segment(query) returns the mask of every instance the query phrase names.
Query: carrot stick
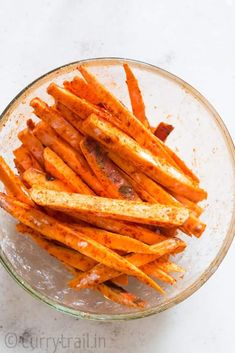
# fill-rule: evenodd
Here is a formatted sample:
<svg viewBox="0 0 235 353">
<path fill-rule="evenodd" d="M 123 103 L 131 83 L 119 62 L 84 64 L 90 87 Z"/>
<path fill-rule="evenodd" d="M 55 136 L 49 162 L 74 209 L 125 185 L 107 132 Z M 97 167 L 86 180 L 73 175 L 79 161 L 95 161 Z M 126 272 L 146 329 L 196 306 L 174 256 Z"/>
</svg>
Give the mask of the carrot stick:
<svg viewBox="0 0 235 353">
<path fill-rule="evenodd" d="M 174 130 L 174 127 L 172 125 L 161 122 L 157 127 L 154 132 L 154 135 L 160 139 L 161 141 L 165 142 L 170 133 Z"/>
<path fill-rule="evenodd" d="M 145 107 L 141 92 L 139 86 L 138 82 L 131 69 L 128 64 L 123 64 L 126 76 L 126 81 L 128 89 L 131 102 L 132 108 L 133 113 L 138 120 L 142 122 L 142 124 L 146 126 L 146 128 L 150 129 L 150 126 L 145 114 Z"/>
<path fill-rule="evenodd" d="M 37 186 L 41 186 L 41 187 L 53 190 L 62 191 L 71 191 L 71 189 L 65 184 L 59 180 L 55 179 L 49 175 L 43 172 L 33 168 L 29 168 L 24 172 L 22 176 L 24 181 L 31 187 L 36 185 Z"/>
<path fill-rule="evenodd" d="M 76 278 L 69 282 L 69 286 L 73 288 L 80 289 L 89 287 L 95 285 L 93 284 L 98 284 L 116 277 L 120 275 L 120 272 L 115 270 L 111 270 L 102 264 L 98 264 L 89 271 L 85 272 L 86 273 L 80 275 Z M 157 259 L 157 258 L 170 253 L 178 248 L 180 248 L 182 251 L 186 244 L 180 240 L 176 238 L 171 238 L 152 246 L 156 251 L 158 248 L 158 255 L 131 254 L 126 256 L 130 262 L 136 264 L 134 265 L 140 267 L 142 266 Z"/>
<path fill-rule="evenodd" d="M 152 266 L 152 263 L 148 264 L 147 264 L 141 267 L 142 270 L 149 275 L 154 277 L 164 282 L 171 284 L 175 284 L 176 282 L 176 281 L 172 276 L 168 274 L 160 268 L 155 265 L 156 266 Z"/>
<path fill-rule="evenodd" d="M 88 236 L 103 245 L 111 249 L 122 250 L 128 252 L 140 253 L 147 254 L 155 254 L 155 250 L 149 246 L 137 240 L 130 237 L 111 232 L 96 228 L 77 224 L 73 224 L 75 225 L 71 225 L 74 229 Z"/>
<path fill-rule="evenodd" d="M 23 144 L 32 154 L 39 163 L 42 168 L 43 168 L 44 164 L 43 155 L 43 147 L 41 143 L 32 132 L 28 129 L 25 129 L 19 133 L 18 136 L 19 139 Z"/>
<path fill-rule="evenodd" d="M 12 161 L 14 161 L 14 164 L 20 178 L 21 178 L 24 172 L 24 168 L 23 167 L 16 158 Z"/>
<path fill-rule="evenodd" d="M 18 165 L 20 165 L 21 169 L 22 170 L 26 170 L 30 168 L 34 168 L 40 170 L 42 170 L 41 166 L 31 153 L 26 147 L 22 145 L 13 151 L 14 156 L 17 161 Z"/>
<path fill-rule="evenodd" d="M 112 153 L 109 153 L 110 158 L 133 179 L 133 184 L 136 188 L 137 192 L 142 190 L 137 189 L 137 185 L 144 189 L 145 193 L 144 197 L 146 201 L 151 202 L 158 202 L 167 205 L 181 206 L 184 205 L 191 211 L 196 204 L 190 201 L 186 204 L 181 202 L 176 199 L 161 187 L 152 180 L 143 174 L 135 171 L 136 169 L 116 154 Z M 190 214 L 188 219 L 186 222 L 181 228 L 182 231 L 189 235 L 193 235 L 199 238 L 205 229 L 205 224 L 195 217 L 194 210 Z M 190 203 L 191 207 L 188 207 Z"/>
<path fill-rule="evenodd" d="M 82 180 L 68 165 L 64 163 L 62 159 L 54 152 L 48 147 L 46 147 L 44 151 L 44 155 L 45 167 L 46 171 L 52 175 L 54 177 L 58 179 L 68 186 L 70 190 L 70 191 L 87 194 L 90 195 L 94 195 L 94 193 Z"/>
<path fill-rule="evenodd" d="M 83 271 L 87 271 L 97 264 L 94 260 L 72 249 L 66 248 L 60 245 L 58 245 L 46 239 L 38 232 L 29 227 L 22 223 L 16 225 L 17 231 L 23 234 L 29 235 L 38 245 L 44 249 L 51 255 L 55 257 L 61 261 L 79 270 Z"/>
<path fill-rule="evenodd" d="M 87 118 L 90 114 L 95 113 L 99 114 L 100 113 L 100 109 L 91 103 L 77 96 L 66 89 L 59 86 L 53 83 L 51 83 L 48 88 L 47 91 L 49 94 L 53 96 L 55 100 L 60 102 L 64 105 L 66 106 L 75 113 L 78 114 L 79 117 L 83 119 Z"/>
<path fill-rule="evenodd" d="M 45 236 L 60 242 L 80 252 L 85 255 L 90 257 L 98 262 L 105 264 L 111 268 L 117 269 L 126 274 L 135 276 L 135 277 L 159 291 L 162 292 L 161 287 L 136 267 L 127 260 L 105 247 L 95 241 L 72 229 L 55 219 L 34 208 L 20 202 L 0 192 L 0 207 L 24 224 L 43 234 Z"/>
<path fill-rule="evenodd" d="M 85 80 L 80 77 L 77 76 L 73 78 L 72 82 L 66 81 L 63 82 L 65 88 L 74 94 L 84 99 L 93 104 L 98 105 L 100 104 L 100 101 L 95 92 L 96 91 L 91 90 L 90 86 L 85 82 Z"/>
<path fill-rule="evenodd" d="M 34 113 L 38 117 L 44 121 L 50 126 L 67 142 L 76 150 L 80 151 L 80 142 L 82 138 L 82 135 L 65 119 L 54 109 L 38 98 L 34 98 L 29 104 L 34 108 Z"/>
<path fill-rule="evenodd" d="M 49 252 L 49 254 L 55 257 L 63 263 L 74 275 L 78 275 L 78 270 L 82 271 L 86 271 L 90 269 L 94 266 L 96 262 L 90 258 L 75 251 L 71 249 L 66 248 L 54 244 L 42 237 L 37 232 L 21 223 L 16 225 L 17 231 L 24 234 L 28 234 L 38 245 L 44 249 Z M 146 303 L 141 299 L 132 294 L 125 291 L 121 288 L 114 285 L 114 283 L 108 282 L 109 283 L 99 285 L 95 288 L 105 296 L 108 299 L 118 303 L 124 305 L 131 307 L 143 307 Z M 121 280 L 121 275 L 115 279 L 115 283 Z M 126 275 L 122 275 L 124 279 Z"/>
<path fill-rule="evenodd" d="M 193 202 L 182 196 L 180 196 L 176 194 L 172 193 L 173 197 L 177 200 L 182 204 L 184 205 L 189 209 L 195 214 L 195 216 L 199 217 L 202 214 L 203 210 L 204 209 L 197 204 Z"/>
<path fill-rule="evenodd" d="M 134 200 L 140 200 L 134 189 L 131 184 L 127 180 L 114 163 L 108 158 L 107 154 L 97 142 L 89 137 L 85 137 L 81 143 L 81 148 L 84 155 L 91 168 L 96 175 L 98 179 L 101 183 L 103 187 L 107 192 L 107 196 L 112 198 Z"/>
<path fill-rule="evenodd" d="M 34 204 L 30 197 L 29 193 L 27 189 L 22 182 L 19 177 L 16 176 L 7 164 L 4 159 L 0 155 L 0 180 L 4 185 L 8 193 L 23 202 L 29 205 L 34 205 Z"/>
<path fill-rule="evenodd" d="M 57 210 L 62 211 L 71 211 L 71 214 L 77 213 L 101 215 L 104 217 L 125 220 L 145 224 L 149 224 L 167 227 L 178 226 L 184 223 L 187 219 L 190 213 L 184 208 L 172 206 L 167 206 L 160 204 L 151 204 L 126 200 L 117 200 L 87 195 L 82 195 L 73 193 L 59 192 L 58 191 L 36 188 L 32 188 L 30 193 L 32 198 L 37 204 Z"/>
<path fill-rule="evenodd" d="M 83 179 L 86 183 L 91 188 L 99 195 L 103 195 L 104 193 L 103 189 L 100 183 L 94 174 L 91 170 L 88 164 L 82 154 L 77 151 L 75 151 L 64 141 L 58 136 L 56 134 L 50 127 L 43 122 L 41 122 L 35 127 L 34 132 L 37 137 L 45 146 L 49 147 L 76 173 Z"/>
<path fill-rule="evenodd" d="M 129 281 L 128 280 L 128 276 L 124 274 L 121 275 L 113 279 L 112 282 L 119 286 L 127 286 Z"/>
<path fill-rule="evenodd" d="M 127 160 L 137 168 L 158 182 L 172 191 L 178 194 L 186 197 L 193 201 L 199 201 L 205 198 L 207 195 L 204 190 L 200 189 L 198 185 L 193 183 L 189 178 L 182 174 L 179 170 L 174 168 L 162 159 L 154 156 L 149 153 L 149 151 L 142 148 L 131 138 L 108 122 L 93 114 L 83 122 L 83 130 L 90 136 L 105 146 L 109 150 L 118 154 L 124 155 Z"/>
<path fill-rule="evenodd" d="M 59 101 L 57 101 L 55 106 L 57 110 L 68 122 L 82 134 L 82 125 L 83 121 L 78 115 L 73 112 Z"/>
</svg>

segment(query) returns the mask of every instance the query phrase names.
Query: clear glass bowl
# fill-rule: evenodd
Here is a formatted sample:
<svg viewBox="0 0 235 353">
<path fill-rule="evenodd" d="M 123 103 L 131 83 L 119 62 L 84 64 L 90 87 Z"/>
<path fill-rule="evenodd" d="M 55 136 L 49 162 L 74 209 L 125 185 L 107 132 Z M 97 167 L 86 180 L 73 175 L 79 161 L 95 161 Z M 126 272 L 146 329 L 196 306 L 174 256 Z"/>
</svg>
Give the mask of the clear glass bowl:
<svg viewBox="0 0 235 353">
<path fill-rule="evenodd" d="M 161 69 L 151 65 L 131 60 L 111 58 L 102 58 L 77 62 L 61 67 L 39 78 L 18 94 L 2 114 L 0 125 L 0 153 L 12 165 L 13 156 L 11 151 L 19 145 L 17 134 L 25 125 L 26 118 L 34 118 L 29 103 L 33 97 L 38 96 L 50 103 L 51 99 L 46 93 L 46 88 L 52 80 L 60 84 L 66 79 L 70 79 L 79 72 L 75 69 L 80 62 L 87 65 L 114 94 L 128 106 L 130 106 L 122 64 L 127 61 L 133 69 L 139 80 L 147 110 L 147 114 L 152 126 L 156 126 L 161 120 L 175 125 L 175 130 L 170 136 L 167 143 L 177 152 L 200 177 L 202 186 L 208 191 L 208 200 L 203 204 L 205 211 L 202 216 L 202 220 L 207 224 L 207 228 L 201 239 L 192 238 L 182 235 L 187 242 L 188 246 L 186 251 L 175 260 L 188 271 L 183 278 L 178 280 L 175 286 L 166 286 L 166 295 L 162 296 L 151 289 L 131 279 L 128 287 L 149 303 L 145 309 L 141 310 L 130 309 L 108 301 L 95 291 L 85 290 L 78 292 L 68 289 L 67 282 L 71 276 L 57 261 L 39 248 L 29 239 L 16 233 L 14 220 L 4 212 L 0 210 L 0 239 L 1 261 L 7 270 L 19 284 L 35 297 L 61 311 L 83 318 L 102 320 L 132 319 L 143 317 L 160 312 L 182 301 L 202 286 L 215 271 L 224 257 L 232 241 L 234 233 L 234 206 L 235 202 L 234 187 L 235 178 L 234 147 L 228 132 L 221 119 L 215 110 L 201 94 L 181 79 Z"/>
</svg>

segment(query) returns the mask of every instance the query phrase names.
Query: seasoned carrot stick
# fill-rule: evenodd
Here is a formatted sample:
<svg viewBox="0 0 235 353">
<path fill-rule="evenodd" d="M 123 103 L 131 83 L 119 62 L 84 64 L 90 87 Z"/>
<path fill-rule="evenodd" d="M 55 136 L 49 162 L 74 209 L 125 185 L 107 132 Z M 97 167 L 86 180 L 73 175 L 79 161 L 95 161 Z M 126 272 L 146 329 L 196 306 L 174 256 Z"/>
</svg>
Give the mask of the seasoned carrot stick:
<svg viewBox="0 0 235 353">
<path fill-rule="evenodd" d="M 45 188 L 53 190 L 62 191 L 71 191 L 71 189 L 65 184 L 59 180 L 55 179 L 49 175 L 43 172 L 33 168 L 29 168 L 24 172 L 22 176 L 24 181 L 31 187 L 36 185 Z"/>
<path fill-rule="evenodd" d="M 154 132 L 154 135 L 160 139 L 161 141 L 165 142 L 170 133 L 174 130 L 174 127 L 172 125 L 161 122 L 157 127 Z"/>
<path fill-rule="evenodd" d="M 154 156 L 149 153 L 149 151 L 142 148 L 131 138 L 108 122 L 93 114 L 83 122 L 83 130 L 89 135 L 101 143 L 108 149 L 114 152 L 124 155 L 127 160 L 149 176 L 172 191 L 188 198 L 193 201 L 199 201 L 205 198 L 207 195 L 204 190 L 200 189 L 198 185 L 191 182 L 193 181 L 162 159 Z"/>
<path fill-rule="evenodd" d="M 150 204 L 143 202 L 138 202 L 126 200 L 117 200 L 94 196 L 69 193 L 37 188 L 32 188 L 30 193 L 33 200 L 39 205 L 62 211 L 70 211 L 75 214 L 77 213 L 101 215 L 104 217 L 118 219 L 140 223 L 168 227 L 177 226 L 181 225 L 188 219 L 189 213 L 187 209 L 181 207 L 167 206 L 160 204 Z"/>
<path fill-rule="evenodd" d="M 30 103 L 30 105 L 34 108 L 34 112 L 38 117 L 44 121 L 50 126 L 66 141 L 76 150 L 80 151 L 80 142 L 82 138 L 82 135 L 65 119 L 54 109 L 50 107 L 44 102 L 39 98 L 34 98 Z"/>
<path fill-rule="evenodd" d="M 155 265 L 156 266 L 152 266 L 152 263 L 148 264 L 147 264 L 141 267 L 142 270 L 149 275 L 154 277 L 162 281 L 170 284 L 174 284 L 176 281 L 172 276 L 168 274 L 160 268 Z"/>
<path fill-rule="evenodd" d="M 60 102 L 64 105 L 66 106 L 74 112 L 81 118 L 83 119 L 87 118 L 90 114 L 95 113 L 99 114 L 101 110 L 97 107 L 91 103 L 77 96 L 64 88 L 60 87 L 57 85 L 53 83 L 51 83 L 48 88 L 47 91 L 49 94 L 53 96 L 55 100 Z"/>
<path fill-rule="evenodd" d="M 86 136 L 81 143 L 81 148 L 84 155 L 91 168 L 96 175 L 98 179 L 101 183 L 103 187 L 107 192 L 107 195 L 112 198 L 124 199 L 133 200 L 140 200 L 134 189 L 131 184 L 127 180 L 124 175 L 117 167 L 109 158 L 103 148 L 94 140 Z"/>
<path fill-rule="evenodd" d="M 30 168 L 34 168 L 39 170 L 43 170 L 42 169 L 40 165 L 33 155 L 31 153 L 26 147 L 22 145 L 13 151 L 13 153 L 18 164 L 19 165 L 21 166 L 22 170 L 26 170 Z"/>
<path fill-rule="evenodd" d="M 175 155 L 173 151 L 166 147 L 162 141 L 152 134 L 151 130 L 145 127 L 134 115 L 129 112 L 127 108 L 106 89 L 83 65 L 78 68 L 81 73 L 90 86 L 95 90 L 97 95 L 100 99 L 103 104 L 107 106 L 112 115 L 107 114 L 105 118 L 114 123 L 118 127 L 132 137 L 143 147 L 151 151 L 155 155 L 166 159 L 170 164 L 174 166 L 178 165 L 179 168 L 182 169 L 185 174 L 189 176 L 194 180 L 198 182 L 198 179 L 186 165 L 181 161 L 179 157 Z"/>
<path fill-rule="evenodd" d="M 37 137 L 45 146 L 49 147 L 76 173 L 99 195 L 103 195 L 104 193 L 103 189 L 100 183 L 94 174 L 91 170 L 88 164 L 82 154 L 76 151 L 58 136 L 56 134 L 50 127 L 43 122 L 41 122 L 35 127 L 34 132 Z"/>
<path fill-rule="evenodd" d="M 120 275 L 120 272 L 106 267 L 101 264 L 98 264 L 93 268 L 89 271 L 88 271 L 69 282 L 69 286 L 73 288 L 80 289 L 93 286 L 111 279 L 116 277 Z M 159 251 L 158 255 L 131 254 L 126 256 L 130 262 L 134 264 L 139 267 L 144 266 L 144 265 L 157 259 L 157 258 L 170 253 L 178 248 L 183 250 L 186 244 L 180 240 L 176 238 L 171 238 L 173 239 L 168 239 L 162 242 L 152 246 L 154 248 Z"/>
<path fill-rule="evenodd" d="M 95 241 L 72 229 L 55 219 L 34 208 L 20 202 L 0 192 L 0 207 L 24 224 L 43 234 L 45 236 L 60 242 L 73 249 L 79 251 L 83 254 L 92 258 L 97 261 L 129 275 L 132 275 L 161 292 L 163 290 L 155 282 L 127 260 L 105 247 Z"/>
<path fill-rule="evenodd" d="M 119 286 L 127 286 L 129 281 L 128 278 L 128 276 L 124 274 L 121 275 L 113 279 L 112 282 Z"/>
<path fill-rule="evenodd" d="M 82 98 L 93 104 L 98 105 L 100 104 L 100 101 L 96 94 L 85 81 L 85 80 L 80 77 L 77 76 L 73 78 L 72 82 L 66 81 L 63 83 L 65 88 L 81 98 Z"/>
<path fill-rule="evenodd" d="M 199 217 L 202 213 L 203 212 L 203 208 L 197 204 L 193 202 L 182 196 L 180 196 L 176 194 L 172 193 L 173 197 L 180 202 L 180 203 L 184 205 L 189 209 L 195 214 L 195 216 Z"/>
<path fill-rule="evenodd" d="M 41 143 L 32 132 L 28 129 L 25 129 L 19 133 L 18 136 L 19 139 L 23 144 L 32 154 L 39 163 L 43 169 L 44 164 L 43 155 L 43 147 Z"/>
<path fill-rule="evenodd" d="M 22 182 L 19 177 L 16 176 L 7 164 L 4 159 L 0 155 L 0 180 L 4 185 L 8 193 L 23 202 L 29 205 L 34 205 L 34 204 L 30 197 L 29 193 L 27 189 Z"/>
<path fill-rule="evenodd" d="M 133 113 L 137 119 L 141 121 L 143 125 L 145 125 L 150 130 L 150 126 L 145 114 L 145 107 L 141 92 L 139 86 L 138 82 L 136 78 L 128 64 L 123 64 L 126 76 L 126 81 L 128 89 L 131 102 L 132 108 Z"/>
<path fill-rule="evenodd" d="M 82 125 L 83 121 L 78 115 L 73 112 L 59 101 L 57 101 L 55 106 L 57 110 L 68 122 L 82 134 Z"/>
<path fill-rule="evenodd" d="M 48 251 L 49 254 L 52 255 L 67 264 L 79 270 L 83 271 L 87 271 L 97 264 L 94 260 L 72 249 L 66 248 L 51 242 L 43 237 L 40 233 L 36 231 L 22 223 L 16 225 L 17 231 L 23 234 L 29 235 L 39 246 Z"/>
<path fill-rule="evenodd" d="M 74 229 L 86 235 L 107 247 L 111 249 L 122 250 L 128 252 L 140 253 L 147 254 L 155 254 L 155 250 L 149 246 L 137 240 L 130 237 L 111 232 L 96 228 L 77 224 L 71 225 Z"/>
<path fill-rule="evenodd" d="M 64 163 L 62 159 L 54 152 L 48 147 L 47 146 L 44 150 L 44 154 L 45 168 L 47 172 L 64 183 L 69 187 L 70 191 L 87 194 L 90 195 L 94 195 L 94 193 L 82 180 L 66 163 Z"/>
<path fill-rule="evenodd" d="M 133 185 L 137 184 L 142 188 L 144 189 L 145 193 L 145 199 L 149 202 L 158 202 L 167 205 L 181 206 L 184 205 L 191 211 L 189 217 L 185 224 L 180 229 L 189 235 L 194 235 L 200 237 L 205 229 L 205 224 L 195 217 L 193 205 L 198 206 L 194 203 L 189 201 L 187 204 L 179 201 L 152 180 L 143 174 L 135 171 L 136 169 L 116 154 L 112 153 L 109 153 L 110 158 L 123 170 L 132 178 L 134 182 Z M 136 186 L 136 191 L 137 189 L 137 185 Z"/>
<path fill-rule="evenodd" d="M 154 244 L 165 239 L 165 236 L 162 235 L 142 226 L 135 224 L 114 220 L 104 218 L 96 216 L 79 215 L 79 221 L 82 220 L 88 223 L 115 233 L 122 234 L 133 238 L 150 245 Z M 25 172 L 23 176 L 30 186 L 39 185 L 43 188 L 47 188 L 52 190 L 63 191 L 70 191 L 69 187 L 61 181 L 57 179 L 53 180 L 47 180 L 47 176 L 41 172 L 34 170 L 30 169 Z"/>
<path fill-rule="evenodd" d="M 28 227 L 21 223 L 16 225 L 17 231 L 23 234 L 27 234 L 41 247 L 49 252 L 49 254 L 55 257 L 63 263 L 74 275 L 78 275 L 78 270 L 82 271 L 86 271 L 92 268 L 96 263 L 94 260 L 71 249 L 67 248 L 54 244 L 42 237 L 34 230 L 32 228 Z M 114 285 L 117 282 L 121 282 L 123 276 L 124 280 L 126 275 L 118 276 L 113 283 L 109 282 L 104 284 L 103 283 L 99 285 L 95 288 L 100 292 L 108 299 L 118 303 L 124 305 L 131 307 L 143 307 L 146 303 L 141 299 L 132 294 L 125 291 L 121 288 Z M 127 283 L 123 281 L 124 284 Z"/>
</svg>

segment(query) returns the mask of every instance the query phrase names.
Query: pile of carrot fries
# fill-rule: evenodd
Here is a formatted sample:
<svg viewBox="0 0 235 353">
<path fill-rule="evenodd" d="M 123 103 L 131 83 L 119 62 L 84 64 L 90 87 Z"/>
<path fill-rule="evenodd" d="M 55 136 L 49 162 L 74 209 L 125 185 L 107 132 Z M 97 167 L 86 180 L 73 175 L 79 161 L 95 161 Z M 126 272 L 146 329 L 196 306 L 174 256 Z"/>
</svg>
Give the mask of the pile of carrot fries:
<svg viewBox="0 0 235 353">
<path fill-rule="evenodd" d="M 160 293 L 164 293 L 163 282 L 173 285 L 177 281 L 173 276 L 174 272 L 184 272 L 185 270 L 172 261 L 174 255 L 185 250 L 187 244 L 177 236 L 182 232 L 190 236 L 200 237 L 206 226 L 198 219 L 203 209 L 197 204 L 207 197 L 207 193 L 200 187 L 198 178 L 165 142 L 175 127 L 162 122 L 155 128 L 151 127 L 145 113 L 145 107 L 137 79 L 129 66 L 124 64 L 124 70 L 132 108 L 132 113 L 83 66 L 78 67 L 79 76 L 74 77 L 72 81 L 65 81 L 63 88 L 52 82 L 46 91 L 54 98 L 54 105 L 50 106 L 38 97 L 34 98 L 30 104 L 37 119 L 28 119 L 26 128 L 17 135 L 21 144 L 13 153 L 17 176 L 0 156 L 0 179 L 5 187 L 5 193 L 0 193 L 0 206 L 18 220 L 16 228 L 19 233 L 31 237 L 37 244 L 59 260 L 72 273 L 73 278 L 67 285 L 77 291 L 83 288 L 91 288 L 99 292 L 108 299 L 123 305 L 138 308 L 144 307 L 146 303 L 136 295 L 123 288 L 128 285 L 129 276 L 133 276 Z"/>
</svg>

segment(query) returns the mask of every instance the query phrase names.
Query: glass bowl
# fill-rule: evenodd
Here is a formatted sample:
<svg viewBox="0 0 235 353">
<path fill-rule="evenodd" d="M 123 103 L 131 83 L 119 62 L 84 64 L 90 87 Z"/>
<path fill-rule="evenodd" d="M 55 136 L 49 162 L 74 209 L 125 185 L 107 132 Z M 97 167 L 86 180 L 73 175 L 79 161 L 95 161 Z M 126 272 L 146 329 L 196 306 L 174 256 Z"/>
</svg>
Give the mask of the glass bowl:
<svg viewBox="0 0 235 353">
<path fill-rule="evenodd" d="M 77 74 L 77 64 L 84 63 L 125 105 L 130 106 L 122 65 L 125 61 L 132 67 L 139 81 L 147 111 L 147 116 L 152 126 L 156 126 L 161 120 L 174 125 L 175 129 L 169 137 L 167 142 L 188 164 L 200 177 L 202 187 L 208 191 L 208 198 L 202 205 L 206 208 L 201 218 L 207 225 L 207 229 L 200 239 L 188 237 L 182 234 L 182 238 L 187 241 L 188 246 L 185 252 L 177 257 L 176 262 L 187 270 L 183 278 L 179 278 L 175 286 L 165 285 L 166 295 L 161 296 L 150 288 L 132 279 L 128 287 L 150 304 L 143 310 L 130 309 L 111 302 L 105 299 L 99 294 L 88 289 L 77 292 L 67 288 L 67 283 L 71 276 L 58 262 L 26 237 L 19 235 L 15 230 L 15 221 L 4 212 L 0 210 L 0 248 L 1 262 L 7 270 L 20 285 L 35 297 L 60 311 L 83 318 L 101 320 L 110 320 L 131 319 L 143 317 L 160 312 L 182 301 L 199 289 L 216 270 L 224 257 L 232 241 L 234 233 L 234 207 L 235 203 L 234 186 L 235 162 L 234 147 L 228 132 L 221 119 L 215 110 L 201 94 L 185 82 L 172 74 L 149 64 L 131 60 L 111 58 L 101 58 L 75 62 L 54 70 L 37 79 L 17 95 L 2 114 L 0 125 L 0 153 L 12 167 L 13 156 L 12 152 L 19 144 L 17 133 L 25 127 L 26 118 L 34 118 L 29 103 L 33 97 L 38 96 L 47 101 L 52 102 L 50 97 L 46 93 L 46 88 L 52 80 L 60 84 L 66 79 L 70 79 Z"/>
</svg>

